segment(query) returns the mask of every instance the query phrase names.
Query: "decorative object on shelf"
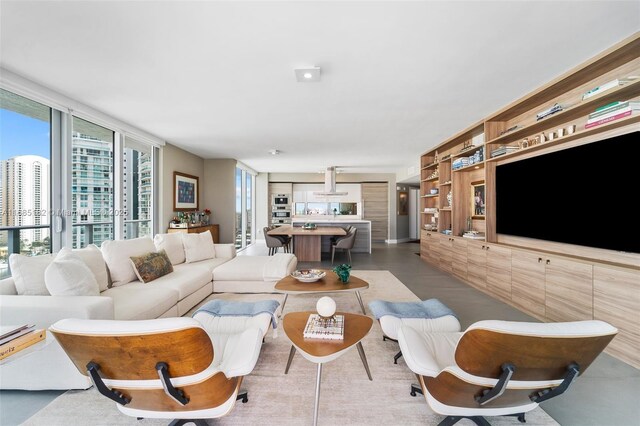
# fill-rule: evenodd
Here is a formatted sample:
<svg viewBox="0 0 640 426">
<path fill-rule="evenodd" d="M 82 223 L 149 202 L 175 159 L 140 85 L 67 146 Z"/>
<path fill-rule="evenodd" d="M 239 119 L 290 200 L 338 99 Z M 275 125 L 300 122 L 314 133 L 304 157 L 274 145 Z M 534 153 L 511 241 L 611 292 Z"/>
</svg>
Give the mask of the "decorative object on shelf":
<svg viewBox="0 0 640 426">
<path fill-rule="evenodd" d="M 180 212 L 198 210 L 199 206 L 199 178 L 196 176 L 186 174 L 174 171 L 174 211 Z"/>
<path fill-rule="evenodd" d="M 333 272 L 335 272 L 342 283 L 348 283 L 350 277 L 351 265 L 347 264 L 342 264 L 333 268 Z"/>
<path fill-rule="evenodd" d="M 523 126 L 517 125 L 516 125 L 500 132 L 499 135 L 500 136 L 501 136 L 514 131 L 522 127 Z"/>
<path fill-rule="evenodd" d="M 455 170 L 462 168 L 463 168 L 469 165 L 469 158 L 465 157 L 461 157 L 453 161 L 452 165 L 452 169 Z"/>
<path fill-rule="evenodd" d="M 323 318 L 331 318 L 335 315 L 336 309 L 336 303 L 331 297 L 325 296 L 318 300 L 316 305 L 316 309 L 319 315 Z"/>
<path fill-rule="evenodd" d="M 623 118 L 630 116 L 635 111 L 640 110 L 640 102 L 636 101 L 619 101 L 604 106 L 597 109 L 592 113 L 590 114 L 586 124 L 585 125 L 585 129 L 587 129 L 611 122 Z"/>
<path fill-rule="evenodd" d="M 437 212 L 437 208 L 430 208 L 426 207 L 428 208 L 424 208 L 424 213 L 435 213 Z"/>
<path fill-rule="evenodd" d="M 565 128 L 565 132 L 567 135 L 571 135 L 575 132 L 576 128 L 576 126 L 577 125 L 574 124 L 570 125 Z"/>
<path fill-rule="evenodd" d="M 435 195 L 438 194 L 438 189 L 436 188 L 432 188 L 431 190 L 430 188 L 430 193 L 431 195 Z"/>
<path fill-rule="evenodd" d="M 443 162 L 441 161 L 445 161 L 451 158 L 451 154 L 446 154 L 448 155 L 443 156 L 440 161 Z"/>
<path fill-rule="evenodd" d="M 202 222 L 204 225 L 208 225 L 210 222 L 211 210 L 207 208 L 203 210 L 203 217 Z"/>
<path fill-rule="evenodd" d="M 309 230 L 313 230 L 317 229 L 317 224 L 309 222 L 307 222 L 303 224 L 302 228 L 305 229 Z"/>
<path fill-rule="evenodd" d="M 480 216 L 483 217 L 485 216 L 485 185 L 484 181 L 477 181 L 471 183 L 472 190 L 472 194 L 471 205 L 474 217 Z"/>
<path fill-rule="evenodd" d="M 409 201 L 408 192 L 406 191 L 399 191 L 398 194 L 398 215 L 400 216 L 404 216 L 408 215 L 408 209 Z"/>
<path fill-rule="evenodd" d="M 541 120 L 551 115 L 555 114 L 555 113 L 563 110 L 563 108 L 560 104 L 556 103 L 553 106 L 537 114 L 536 117 L 537 121 Z"/>
<path fill-rule="evenodd" d="M 521 149 L 528 148 L 529 146 L 529 139 L 527 138 L 523 138 L 519 143 L 519 148 Z"/>
<path fill-rule="evenodd" d="M 449 207 L 452 207 L 452 191 L 450 190 L 447 195 L 446 198 L 447 198 L 447 202 Z"/>
<path fill-rule="evenodd" d="M 301 282 L 308 283 L 315 282 L 323 278 L 327 274 L 324 271 L 315 269 L 311 269 L 307 270 L 296 270 L 290 275 L 297 280 Z"/>
<path fill-rule="evenodd" d="M 585 100 L 593 96 L 598 95 L 604 92 L 617 87 L 621 85 L 629 83 L 634 81 L 640 77 L 637 76 L 630 76 L 626 78 L 616 79 L 603 84 L 590 90 L 583 95 L 582 100 Z"/>
<path fill-rule="evenodd" d="M 484 232 L 472 231 L 468 231 L 463 234 L 463 238 L 467 238 L 477 240 L 485 240 L 486 237 Z"/>
<path fill-rule="evenodd" d="M 473 217 L 469 216 L 467 218 L 467 232 L 472 232 L 473 230 L 473 223 L 472 218 Z"/>
<path fill-rule="evenodd" d="M 547 140 L 549 141 L 553 141 L 556 137 L 556 136 L 555 132 L 552 131 L 547 134 Z"/>
<path fill-rule="evenodd" d="M 492 150 L 491 153 L 491 158 L 494 158 L 498 156 L 513 152 L 513 151 L 517 151 L 519 148 L 518 146 L 500 145 L 499 147 Z"/>
<path fill-rule="evenodd" d="M 431 179 L 436 178 L 439 176 L 439 173 L 437 169 L 435 170 L 431 173 L 432 174 L 428 176 L 427 179 Z"/>
</svg>

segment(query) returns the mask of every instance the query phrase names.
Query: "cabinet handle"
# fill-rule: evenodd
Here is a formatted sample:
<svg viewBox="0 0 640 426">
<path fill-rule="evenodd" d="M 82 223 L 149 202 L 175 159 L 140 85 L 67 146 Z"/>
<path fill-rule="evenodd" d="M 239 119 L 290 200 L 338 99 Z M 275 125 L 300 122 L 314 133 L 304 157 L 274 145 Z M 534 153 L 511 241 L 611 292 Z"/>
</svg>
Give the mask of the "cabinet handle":
<svg viewBox="0 0 640 426">
<path fill-rule="evenodd" d="M 548 265 L 551 263 L 549 259 L 547 259 L 546 262 L 547 266 Z"/>
<path fill-rule="evenodd" d="M 540 257 L 538 259 L 538 263 L 541 263 L 543 259 Z"/>
<path fill-rule="evenodd" d="M 487 246 L 486 248 L 487 252 L 490 248 L 490 246 Z"/>
<path fill-rule="evenodd" d="M 482 249 L 484 250 L 485 249 L 485 245 L 482 245 Z"/>
</svg>

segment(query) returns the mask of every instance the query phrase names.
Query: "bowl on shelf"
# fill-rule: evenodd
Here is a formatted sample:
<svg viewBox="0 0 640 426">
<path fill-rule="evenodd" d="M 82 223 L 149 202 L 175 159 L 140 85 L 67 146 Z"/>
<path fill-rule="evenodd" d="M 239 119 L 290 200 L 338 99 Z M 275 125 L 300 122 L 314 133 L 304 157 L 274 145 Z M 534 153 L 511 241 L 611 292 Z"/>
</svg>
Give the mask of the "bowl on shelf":
<svg viewBox="0 0 640 426">
<path fill-rule="evenodd" d="M 326 275 L 325 271 L 314 269 L 307 269 L 305 270 L 298 270 L 294 271 L 291 275 L 292 277 L 301 282 L 309 283 L 311 282 L 315 282 L 321 279 Z"/>
</svg>

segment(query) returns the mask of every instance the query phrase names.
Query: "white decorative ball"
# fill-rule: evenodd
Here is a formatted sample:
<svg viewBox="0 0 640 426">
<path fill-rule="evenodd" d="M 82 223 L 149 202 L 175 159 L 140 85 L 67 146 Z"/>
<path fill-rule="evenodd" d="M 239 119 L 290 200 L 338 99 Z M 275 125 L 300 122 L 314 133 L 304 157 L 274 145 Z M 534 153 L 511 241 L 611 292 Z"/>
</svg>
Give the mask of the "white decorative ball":
<svg viewBox="0 0 640 426">
<path fill-rule="evenodd" d="M 325 317 L 331 317 L 335 314 L 336 310 L 336 303 L 331 297 L 325 296 L 319 299 L 316 306 L 317 311 L 320 316 Z"/>
</svg>

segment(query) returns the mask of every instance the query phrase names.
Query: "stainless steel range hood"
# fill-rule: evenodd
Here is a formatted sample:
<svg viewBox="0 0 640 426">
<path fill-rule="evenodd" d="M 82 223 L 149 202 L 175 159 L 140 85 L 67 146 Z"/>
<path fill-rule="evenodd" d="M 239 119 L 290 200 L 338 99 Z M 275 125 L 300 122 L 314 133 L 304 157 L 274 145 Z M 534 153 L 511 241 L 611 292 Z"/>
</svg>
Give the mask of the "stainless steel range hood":
<svg viewBox="0 0 640 426">
<path fill-rule="evenodd" d="M 324 191 L 320 191 L 314 192 L 315 195 L 326 196 L 338 196 L 347 195 L 348 193 L 343 191 L 341 192 L 336 191 L 336 166 L 332 166 L 326 168 L 325 175 L 325 186 Z"/>
</svg>

